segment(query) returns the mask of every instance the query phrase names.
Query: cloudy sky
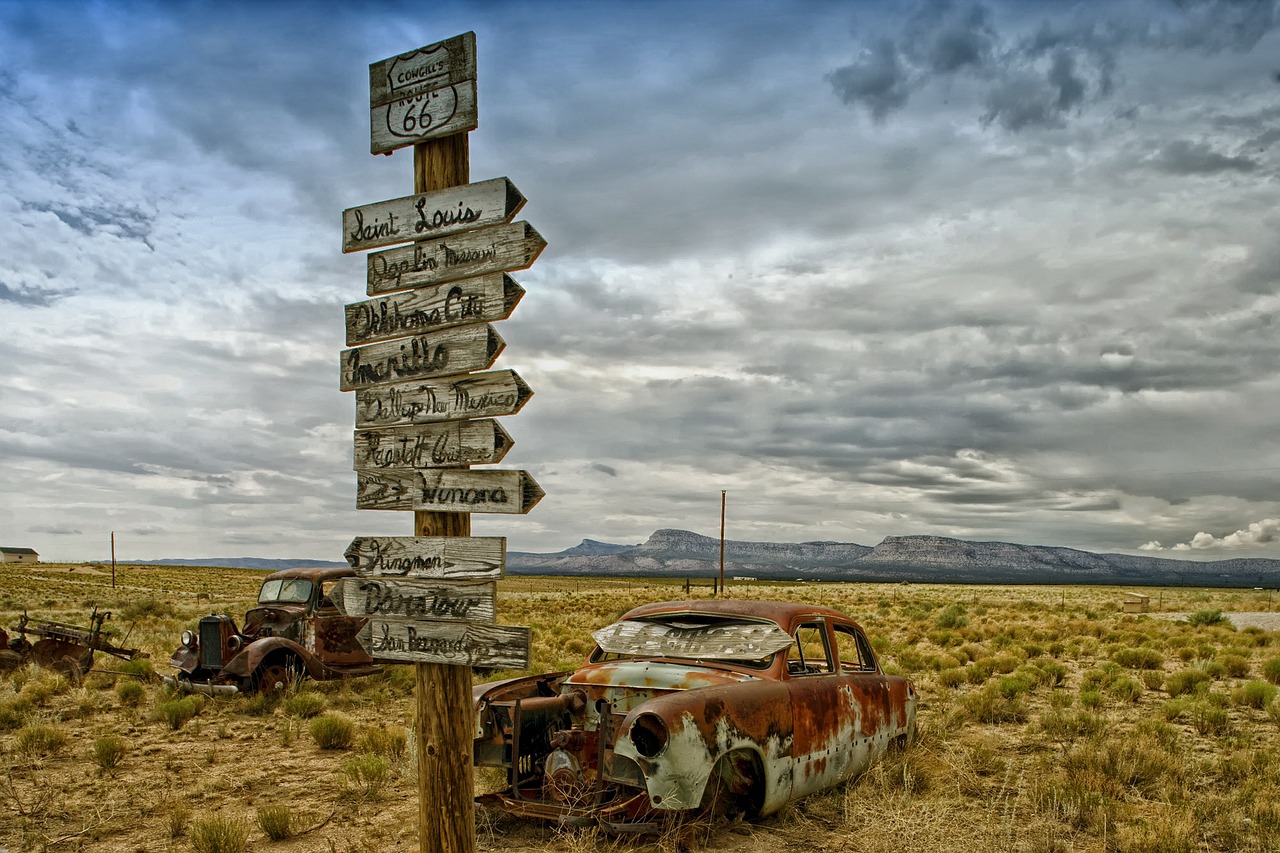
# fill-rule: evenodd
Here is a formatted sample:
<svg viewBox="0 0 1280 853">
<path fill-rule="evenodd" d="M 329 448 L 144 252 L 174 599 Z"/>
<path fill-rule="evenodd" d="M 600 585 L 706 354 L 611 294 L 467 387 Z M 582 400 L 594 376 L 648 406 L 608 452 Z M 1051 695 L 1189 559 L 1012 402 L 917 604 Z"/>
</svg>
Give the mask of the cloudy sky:
<svg viewBox="0 0 1280 853">
<path fill-rule="evenodd" d="M 500 331 L 509 344 L 497 366 L 517 369 L 536 396 L 504 425 L 518 442 L 501 467 L 527 468 L 549 494 L 528 516 L 475 516 L 476 534 L 509 536 L 511 549 L 555 551 L 587 538 L 636 543 L 661 526 L 718 534 L 721 490 L 728 490 L 728 536 L 741 540 L 878 542 L 888 535 L 928 534 L 1197 558 L 1280 555 L 1280 4 L 1267 0 L 1124 0 L 1113 2 L 385 2 L 370 3 L 0 2 L 0 544 L 35 547 L 48 560 L 104 559 L 114 529 L 120 558 L 247 556 L 337 559 L 352 535 L 412 533 L 411 513 L 355 511 L 351 452 L 354 400 L 337 389 L 343 305 L 364 298 L 364 257 L 340 254 L 341 209 L 410 193 L 412 154 L 368 155 L 368 63 L 473 29 L 478 37 L 480 128 L 471 135 L 472 180 L 509 176 L 530 201 L 522 213 L 551 243 L 533 269 L 513 275 L 529 293 Z"/>
</svg>

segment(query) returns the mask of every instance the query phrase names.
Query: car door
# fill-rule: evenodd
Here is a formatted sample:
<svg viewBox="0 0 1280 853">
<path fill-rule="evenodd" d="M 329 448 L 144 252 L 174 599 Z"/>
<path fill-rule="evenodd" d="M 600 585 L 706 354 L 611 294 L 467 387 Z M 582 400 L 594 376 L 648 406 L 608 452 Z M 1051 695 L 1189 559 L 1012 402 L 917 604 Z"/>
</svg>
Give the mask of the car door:
<svg viewBox="0 0 1280 853">
<path fill-rule="evenodd" d="M 857 721 L 853 735 L 854 754 L 849 771 L 850 775 L 861 772 L 875 755 L 884 749 L 890 741 L 895 724 L 892 718 L 890 690 L 886 679 L 879 669 L 869 642 L 860 628 L 853 623 L 833 622 L 832 635 L 838 659 L 840 675 L 851 702 L 857 708 L 852 715 Z"/>
<path fill-rule="evenodd" d="M 826 619 L 819 617 L 808 617 L 799 621 L 792 629 L 793 644 L 788 651 L 786 681 L 791 699 L 794 720 L 792 784 L 793 796 L 798 797 L 830 787 L 850 775 L 849 767 L 856 754 L 855 736 L 859 729 L 858 709 L 846 676 L 839 670 Z"/>
</svg>

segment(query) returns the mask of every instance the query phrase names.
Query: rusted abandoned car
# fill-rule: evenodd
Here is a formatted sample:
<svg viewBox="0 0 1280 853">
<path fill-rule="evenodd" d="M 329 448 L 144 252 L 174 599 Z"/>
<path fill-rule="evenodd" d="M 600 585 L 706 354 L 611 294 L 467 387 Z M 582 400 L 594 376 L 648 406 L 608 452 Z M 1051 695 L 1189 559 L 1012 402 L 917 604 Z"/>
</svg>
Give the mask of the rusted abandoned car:
<svg viewBox="0 0 1280 853">
<path fill-rule="evenodd" d="M 656 829 L 670 816 L 689 810 L 750 817 L 775 813 L 788 802 L 835 785 L 863 771 L 874 758 L 892 746 L 905 746 L 914 738 L 917 694 L 909 679 L 884 674 L 860 625 L 831 608 L 781 602 L 683 601 L 645 605 L 625 613 L 619 621 L 594 633 L 596 647 L 577 671 L 519 678 L 475 687 L 475 764 L 506 769 L 507 788 L 478 798 L 477 802 L 519 815 L 574 824 L 596 823 L 618 832 Z"/>
<path fill-rule="evenodd" d="M 323 680 L 370 674 L 381 670 L 356 640 L 365 618 L 342 616 L 330 596 L 339 579 L 355 576 L 350 568 L 290 569 L 269 574 L 261 586 L 256 606 L 246 613 L 243 629 L 238 629 L 233 618 L 219 613 L 202 617 L 196 631 L 185 631 L 169 663 L 180 671 L 176 681 L 181 687 L 207 693 L 272 691 L 281 689 L 293 678 L 304 676 Z"/>
</svg>

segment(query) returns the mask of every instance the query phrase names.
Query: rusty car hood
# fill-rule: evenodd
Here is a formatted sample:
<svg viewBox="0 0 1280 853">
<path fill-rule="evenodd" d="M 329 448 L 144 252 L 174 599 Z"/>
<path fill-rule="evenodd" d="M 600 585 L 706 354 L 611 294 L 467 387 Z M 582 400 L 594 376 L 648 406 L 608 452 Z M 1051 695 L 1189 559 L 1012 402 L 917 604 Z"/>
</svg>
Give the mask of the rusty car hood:
<svg viewBox="0 0 1280 853">
<path fill-rule="evenodd" d="M 678 691 L 757 680 L 757 676 L 733 670 L 698 665 L 687 662 L 666 662 L 647 660 L 618 660 L 586 665 L 565 678 L 565 685 L 628 688 L 647 691 Z"/>
</svg>

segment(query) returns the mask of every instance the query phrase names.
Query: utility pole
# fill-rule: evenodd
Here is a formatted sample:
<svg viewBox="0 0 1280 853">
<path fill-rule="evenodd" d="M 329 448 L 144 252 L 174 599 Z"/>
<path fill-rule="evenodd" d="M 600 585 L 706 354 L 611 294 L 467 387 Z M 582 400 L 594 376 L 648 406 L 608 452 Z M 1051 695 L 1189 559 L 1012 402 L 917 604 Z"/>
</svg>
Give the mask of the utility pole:
<svg viewBox="0 0 1280 853">
<path fill-rule="evenodd" d="M 724 575 L 725 528 L 725 520 L 726 490 L 722 490 L 722 499 L 720 533 L 719 568 L 719 597 L 724 597 L 725 580 Z"/>
<path fill-rule="evenodd" d="M 112 588 L 116 588 L 116 562 L 115 549 L 114 530 L 111 533 L 111 549 L 112 571 Z"/>
</svg>

